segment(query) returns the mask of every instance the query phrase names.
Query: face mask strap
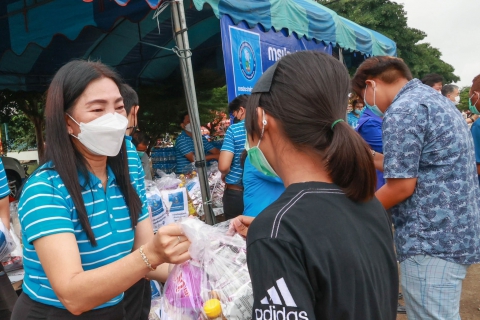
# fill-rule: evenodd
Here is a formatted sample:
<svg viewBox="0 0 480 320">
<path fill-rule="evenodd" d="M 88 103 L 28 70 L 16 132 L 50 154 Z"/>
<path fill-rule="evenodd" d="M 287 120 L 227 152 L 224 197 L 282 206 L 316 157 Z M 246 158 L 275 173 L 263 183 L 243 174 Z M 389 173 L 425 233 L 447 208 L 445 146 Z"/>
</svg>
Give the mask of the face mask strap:
<svg viewBox="0 0 480 320">
<path fill-rule="evenodd" d="M 79 139 L 79 138 L 73 134 L 69 133 L 69 135 L 77 139 L 78 141 Z"/>
<path fill-rule="evenodd" d="M 71 120 L 75 122 L 79 127 L 80 125 L 70 114 L 66 113 L 68 117 L 70 117 Z"/>
<path fill-rule="evenodd" d="M 476 107 L 476 105 L 480 99 L 480 94 L 478 92 L 474 92 L 470 98 L 470 101 L 474 95 L 477 94 L 478 97 L 476 102 L 471 105 L 475 107 Z"/>
<path fill-rule="evenodd" d="M 80 125 L 70 114 L 66 113 L 66 115 L 80 127 Z M 69 135 L 77 139 L 78 140 L 80 139 L 72 133 L 69 133 Z"/>
</svg>

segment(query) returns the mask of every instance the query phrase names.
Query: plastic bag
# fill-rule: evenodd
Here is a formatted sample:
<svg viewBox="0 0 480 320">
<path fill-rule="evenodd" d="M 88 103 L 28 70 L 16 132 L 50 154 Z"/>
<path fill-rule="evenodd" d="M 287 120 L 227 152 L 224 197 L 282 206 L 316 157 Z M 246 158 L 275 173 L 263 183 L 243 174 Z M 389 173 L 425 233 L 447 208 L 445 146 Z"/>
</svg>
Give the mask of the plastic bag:
<svg viewBox="0 0 480 320">
<path fill-rule="evenodd" d="M 212 206 L 214 208 L 223 208 L 223 196 L 224 192 L 225 184 L 222 180 L 222 175 L 218 168 L 218 163 L 213 163 L 208 169 L 208 180 L 210 187 Z"/>
<path fill-rule="evenodd" d="M 15 242 L 16 248 L 9 253 L 1 262 L 4 268 L 5 272 L 9 272 L 24 268 L 23 267 L 23 257 L 22 246 L 20 241 L 16 234 L 10 230 L 10 233 L 14 242 Z"/>
<path fill-rule="evenodd" d="M 0 261 L 4 261 L 9 259 L 10 257 L 10 253 L 16 248 L 16 244 L 13 237 L 13 236 L 9 229 L 8 231 L 1 220 L 0 221 Z"/>
<path fill-rule="evenodd" d="M 151 307 L 150 312 L 148 318 L 148 320 L 160 320 L 161 318 L 160 316 L 162 304 L 162 294 L 161 294 L 163 289 L 161 284 L 160 284 L 156 281 L 152 280 L 150 281 L 151 291 Z"/>
<path fill-rule="evenodd" d="M 11 231 L 19 238 L 20 242 L 20 244 L 22 244 L 22 240 L 21 227 L 18 214 L 18 201 L 15 201 L 10 203 L 10 211 L 11 227 Z"/>
<path fill-rule="evenodd" d="M 182 182 L 181 180 L 176 177 L 175 173 L 167 174 L 165 172 L 157 170 L 157 173 L 160 177 L 160 179 L 155 180 L 155 182 L 159 190 L 170 190 L 178 188 L 178 187 Z"/>
<path fill-rule="evenodd" d="M 199 319 L 206 319 L 202 307 L 204 302 L 213 298 L 219 299 L 222 306 L 223 314 L 226 319 L 251 319 L 253 302 L 253 294 L 246 262 L 246 242 L 240 235 L 236 234 L 232 236 L 227 235 L 229 221 L 215 226 L 210 226 L 195 218 L 183 219 L 179 224 L 192 244 L 189 250 L 192 260 L 174 267 L 165 285 L 164 296 L 164 309 L 169 318 L 174 320 Z"/>
<path fill-rule="evenodd" d="M 223 201 L 224 187 L 225 185 L 221 178 L 221 173 L 218 169 L 218 164 L 214 163 L 212 166 L 208 167 L 207 173 L 208 175 L 208 181 L 210 188 L 211 199 L 212 207 L 216 216 L 223 213 Z M 198 176 L 194 176 L 193 178 L 186 180 L 186 186 L 189 196 L 196 211 L 199 216 L 204 216 L 203 201 L 200 186 L 200 184 Z"/>
<path fill-rule="evenodd" d="M 204 212 L 203 207 L 203 203 L 199 180 L 198 176 L 193 178 L 186 181 L 186 187 L 188 194 L 190 200 L 196 212 L 199 216 L 203 216 Z"/>
<path fill-rule="evenodd" d="M 156 183 L 152 181 L 147 180 L 145 181 L 146 189 L 146 194 L 148 210 L 154 233 L 163 226 L 166 225 L 166 208 L 164 203 L 160 192 L 157 187 Z"/>
</svg>

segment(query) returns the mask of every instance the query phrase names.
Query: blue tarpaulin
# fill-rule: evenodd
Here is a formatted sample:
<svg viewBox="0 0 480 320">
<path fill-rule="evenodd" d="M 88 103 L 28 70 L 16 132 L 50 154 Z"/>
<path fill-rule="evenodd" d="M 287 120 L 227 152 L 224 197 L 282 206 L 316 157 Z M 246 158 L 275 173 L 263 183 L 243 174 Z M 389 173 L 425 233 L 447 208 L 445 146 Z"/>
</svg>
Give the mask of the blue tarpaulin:
<svg viewBox="0 0 480 320">
<path fill-rule="evenodd" d="M 174 46 L 170 16 L 170 10 L 165 10 L 157 19 L 153 19 L 154 9 L 160 5 L 161 0 L 117 0 L 113 1 L 105 0 L 84 1 L 80 0 L 1 0 L 0 5 L 0 89 L 44 91 L 58 67 L 75 58 L 96 59 L 114 67 L 130 84 L 137 85 L 143 83 L 161 83 L 178 69 L 178 57 L 172 52 L 152 45 L 170 48 Z M 223 67 L 219 17 L 229 15 L 236 24 L 243 20 L 252 27 L 260 23 L 266 30 L 271 28 L 303 37 L 339 46 L 347 50 L 356 51 L 366 55 L 396 55 L 396 46 L 393 41 L 376 32 L 362 27 L 339 16 L 334 12 L 310 0 L 186 0 L 184 4 L 186 15 L 194 68 L 211 68 L 222 73 Z"/>
</svg>

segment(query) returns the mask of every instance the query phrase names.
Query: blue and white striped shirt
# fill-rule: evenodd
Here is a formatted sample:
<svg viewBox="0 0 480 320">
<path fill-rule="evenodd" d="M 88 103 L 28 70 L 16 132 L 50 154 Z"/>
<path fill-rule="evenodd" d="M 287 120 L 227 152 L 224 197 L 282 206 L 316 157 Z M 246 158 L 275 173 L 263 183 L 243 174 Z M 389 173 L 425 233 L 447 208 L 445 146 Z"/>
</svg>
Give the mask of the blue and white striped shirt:
<svg viewBox="0 0 480 320">
<path fill-rule="evenodd" d="M 62 233 L 71 233 L 75 235 L 79 249 L 83 270 L 87 271 L 101 267 L 120 259 L 131 252 L 134 242 L 134 231 L 131 226 L 131 222 L 127 205 L 111 168 L 107 166 L 108 180 L 105 192 L 101 181 L 94 175 L 90 173 L 90 185 L 82 193 L 89 221 L 97 241 L 97 246 L 93 247 L 90 243 L 85 232 L 82 227 L 72 199 L 55 169 L 51 163 L 47 163 L 38 169 L 28 180 L 23 190 L 19 204 L 19 214 L 22 230 L 25 277 L 22 290 L 32 299 L 38 302 L 60 308 L 64 308 L 54 292 L 36 253 L 33 243 L 37 239 L 50 235 Z M 129 139 L 126 139 L 128 162 L 131 182 L 138 194 L 143 205 L 138 222 L 148 218 L 143 168 L 135 148 Z M 124 298 L 122 293 L 98 308 L 108 307 L 118 303 Z M 79 176 L 80 185 L 84 183 L 84 177 Z"/>
<path fill-rule="evenodd" d="M 180 135 L 177 138 L 175 143 L 176 161 L 176 173 L 188 173 L 187 167 L 192 163 L 184 156 L 192 152 L 195 152 L 194 148 L 193 139 L 187 135 L 185 131 L 182 131 Z M 205 154 L 215 148 L 206 138 L 202 136 L 202 138 Z"/>
<path fill-rule="evenodd" d="M 227 151 L 233 153 L 234 157 L 230 168 L 230 172 L 226 175 L 225 182 L 228 184 L 241 185 L 242 183 L 243 168 L 242 168 L 240 159 L 241 155 L 245 148 L 246 136 L 245 125 L 244 120 L 232 125 L 227 129 L 221 151 Z"/>
<path fill-rule="evenodd" d="M 0 158 L 0 199 L 2 199 L 9 195 L 11 193 L 10 189 L 8 185 L 8 179 L 7 179 L 5 170 L 3 164 L 2 160 Z"/>
</svg>

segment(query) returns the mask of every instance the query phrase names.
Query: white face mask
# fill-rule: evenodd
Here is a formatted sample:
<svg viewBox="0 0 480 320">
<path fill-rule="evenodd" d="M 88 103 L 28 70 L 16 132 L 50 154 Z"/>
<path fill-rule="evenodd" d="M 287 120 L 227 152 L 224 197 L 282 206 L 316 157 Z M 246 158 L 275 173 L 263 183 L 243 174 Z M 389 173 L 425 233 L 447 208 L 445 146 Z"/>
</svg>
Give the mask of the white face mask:
<svg viewBox="0 0 480 320">
<path fill-rule="evenodd" d="M 189 123 L 186 125 L 185 125 L 184 129 L 189 132 L 192 132 L 191 128 L 191 124 Z"/>
<path fill-rule="evenodd" d="M 78 123 L 71 115 L 67 114 L 73 121 L 79 125 L 80 131 L 77 137 L 70 133 L 70 135 L 76 138 L 89 150 L 94 154 L 99 155 L 112 157 L 118 155 L 122 145 L 128 123 L 127 118 L 115 112 L 106 114 L 94 120 L 87 123 Z"/>
<path fill-rule="evenodd" d="M 456 96 L 455 99 L 455 105 L 458 105 L 460 102 L 460 96 Z"/>
</svg>

